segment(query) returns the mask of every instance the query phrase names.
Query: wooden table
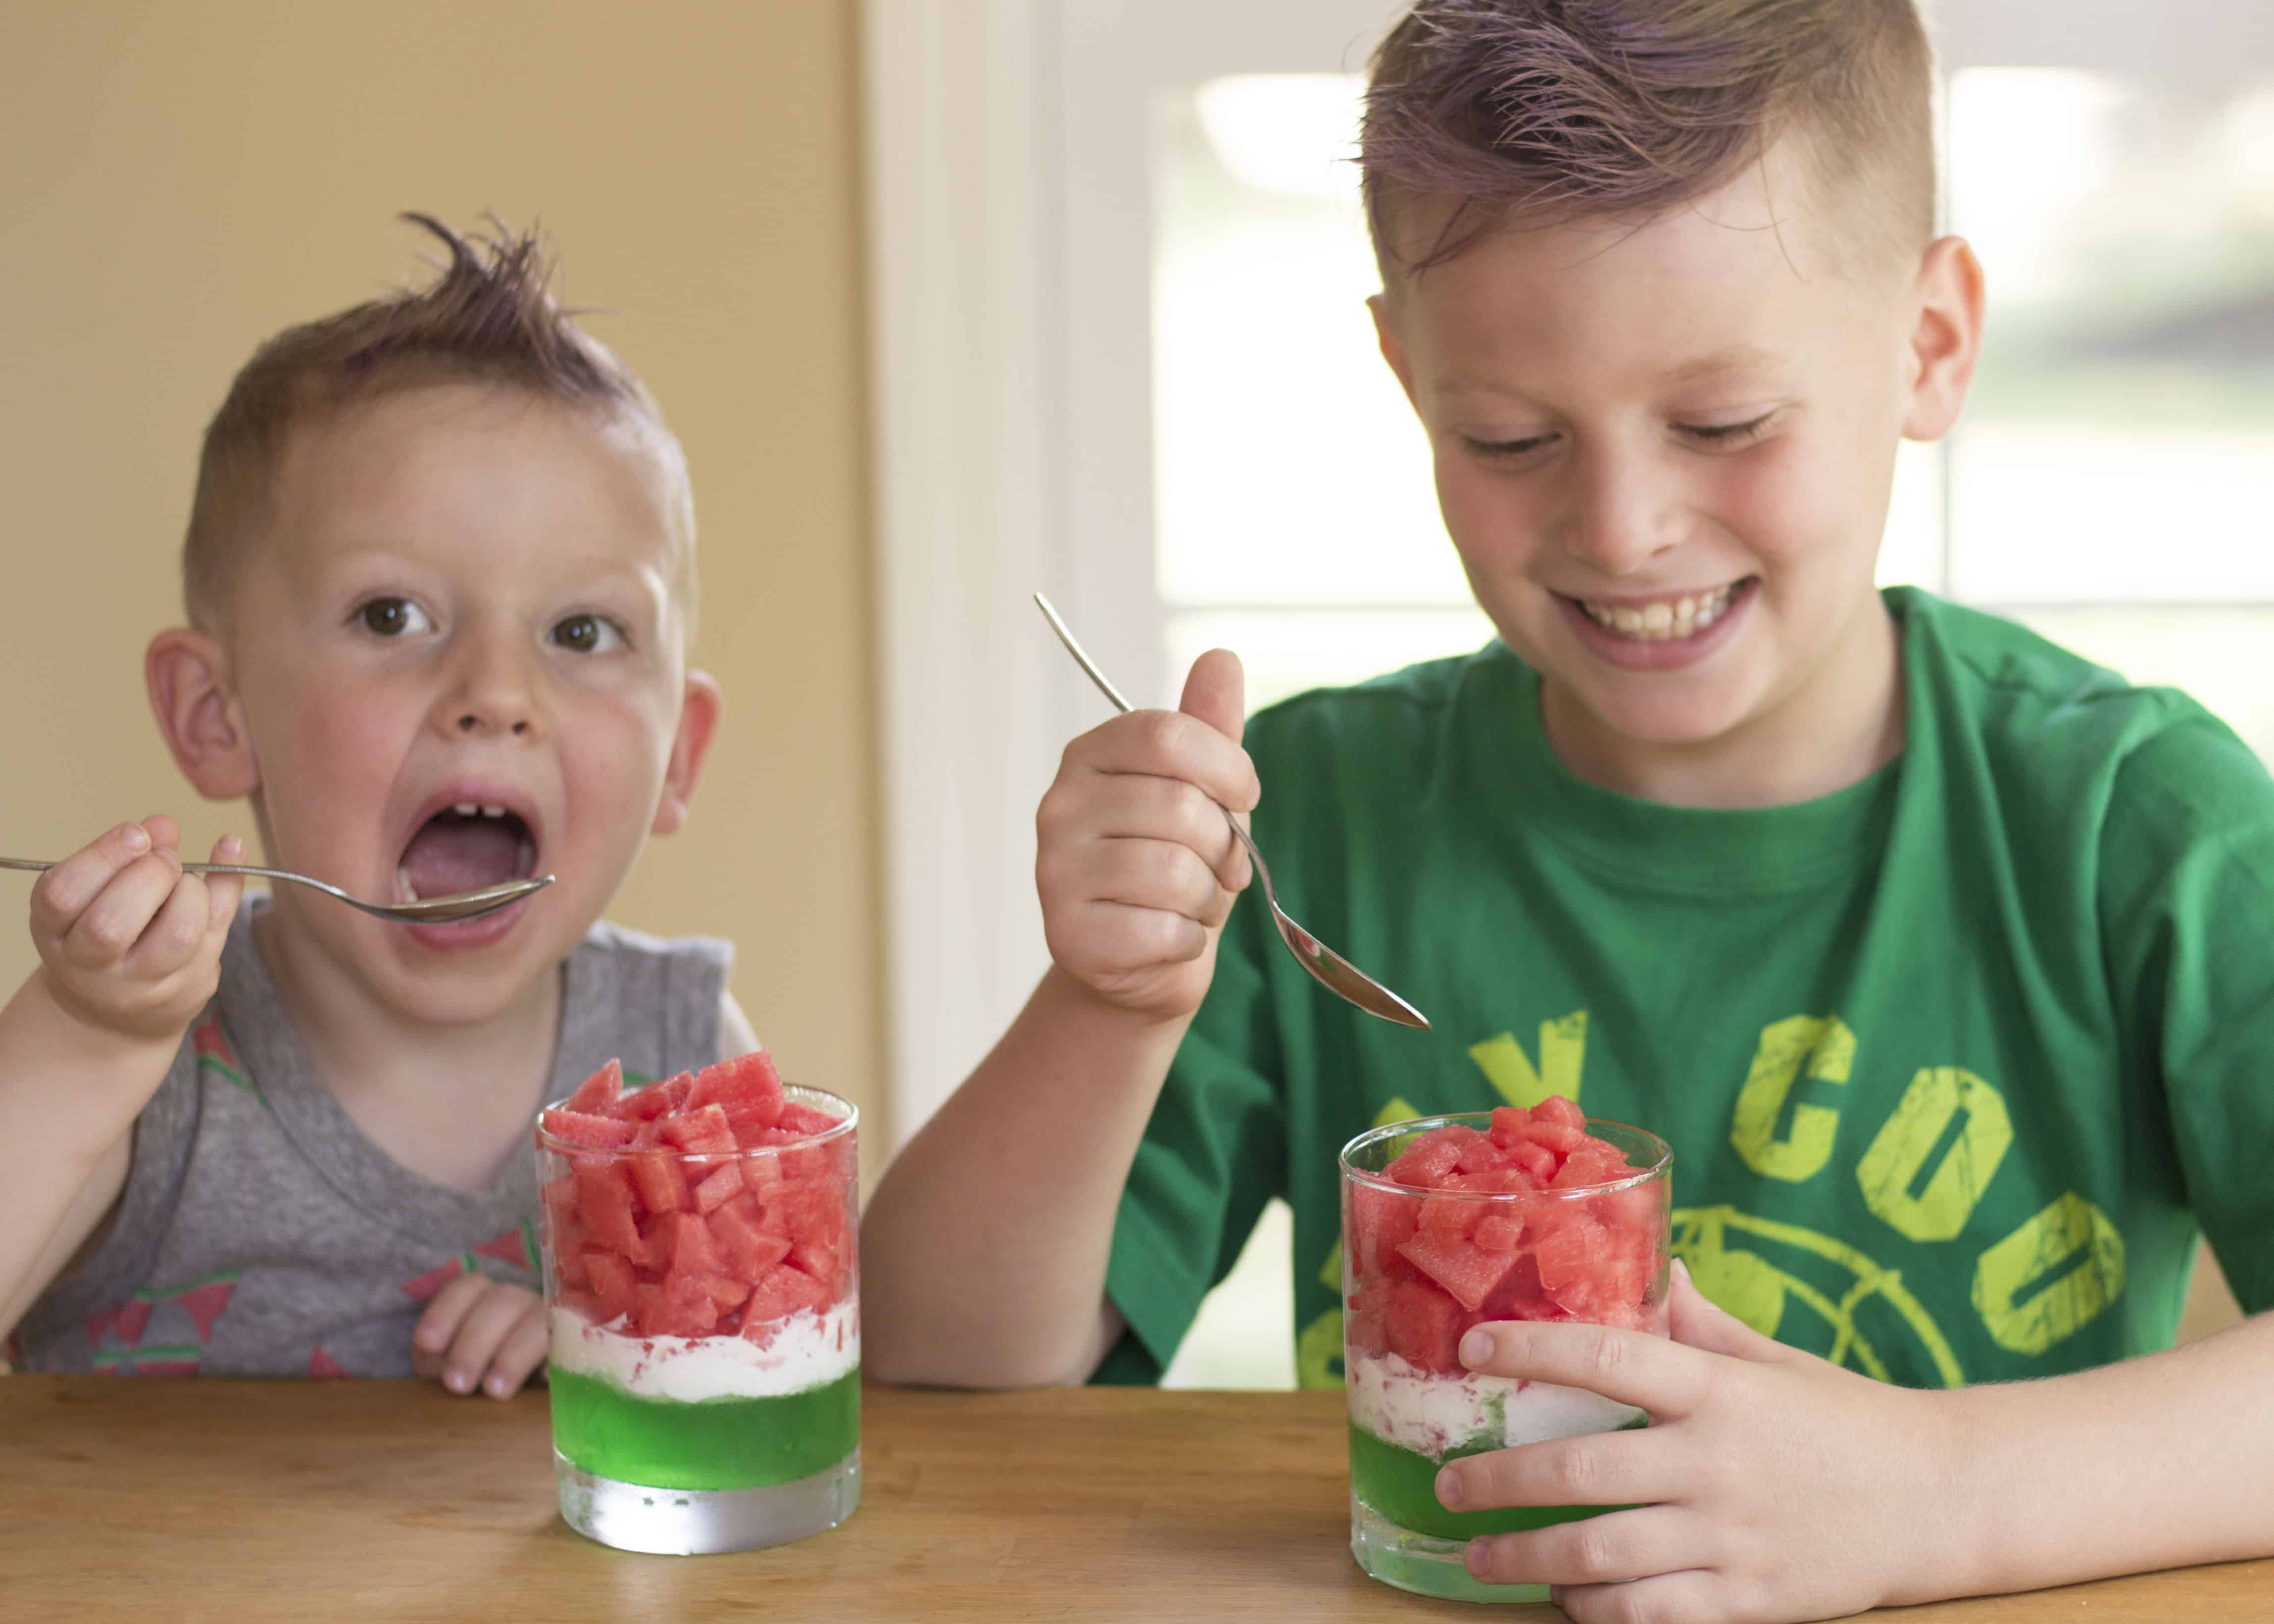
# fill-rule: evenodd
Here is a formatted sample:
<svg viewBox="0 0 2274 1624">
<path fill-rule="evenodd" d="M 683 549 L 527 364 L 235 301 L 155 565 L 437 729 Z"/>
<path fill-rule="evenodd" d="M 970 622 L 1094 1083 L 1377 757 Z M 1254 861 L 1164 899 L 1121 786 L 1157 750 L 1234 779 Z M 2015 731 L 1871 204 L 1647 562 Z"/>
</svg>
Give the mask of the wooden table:
<svg viewBox="0 0 2274 1624">
<path fill-rule="evenodd" d="M 1480 1610 L 1403 1595 L 1362 1576 L 1348 1555 L 1341 1395 L 1099 1389 L 973 1395 L 870 1389 L 866 1398 L 863 1505 L 845 1528 L 776 1550 L 694 1559 L 625 1555 L 574 1536 L 555 1516 L 546 1399 L 536 1392 L 507 1402 L 452 1398 L 431 1385 L 387 1382 L 251 1382 L 19 1376 L 0 1380 L 0 1620 L 640 1620 L 668 1624 L 725 1616 L 809 1621 L 858 1619 L 1309 1620 L 1561 1619 L 1550 1607 Z M 2274 1561 L 2177 1571 L 2059 1590 L 1909 1610 L 1903 1620 L 2153 1622 L 2274 1618 Z"/>
</svg>

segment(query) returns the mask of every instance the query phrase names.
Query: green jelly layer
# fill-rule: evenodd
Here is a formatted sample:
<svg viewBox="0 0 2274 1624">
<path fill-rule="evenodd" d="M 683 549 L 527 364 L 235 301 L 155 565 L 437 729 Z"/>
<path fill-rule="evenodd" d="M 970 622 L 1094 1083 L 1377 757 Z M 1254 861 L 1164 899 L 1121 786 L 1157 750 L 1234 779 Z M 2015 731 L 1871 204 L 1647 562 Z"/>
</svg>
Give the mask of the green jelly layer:
<svg viewBox="0 0 2274 1624">
<path fill-rule="evenodd" d="M 861 1381 L 857 1366 L 835 1381 L 793 1394 L 757 1398 L 723 1397 L 694 1402 L 635 1397 L 606 1381 L 554 1368 L 548 1374 L 554 1445 L 572 1463 L 592 1475 L 642 1486 L 711 1491 L 776 1485 L 803 1478 L 840 1462 L 858 1446 Z"/>
<path fill-rule="evenodd" d="M 1390 1444 L 1352 1424 L 1349 1428 L 1352 1487 L 1356 1497 L 1371 1509 L 1407 1530 L 1461 1541 L 1479 1535 L 1527 1530 L 1628 1507 L 1615 1506 L 1527 1506 L 1457 1513 L 1445 1508 L 1435 1494 L 1435 1478 L 1445 1462 L 1507 1446 L 1487 1439 L 1473 1440 L 1434 1458 Z M 1637 1419 L 1622 1431 L 1647 1425 L 1645 1420 Z"/>
</svg>

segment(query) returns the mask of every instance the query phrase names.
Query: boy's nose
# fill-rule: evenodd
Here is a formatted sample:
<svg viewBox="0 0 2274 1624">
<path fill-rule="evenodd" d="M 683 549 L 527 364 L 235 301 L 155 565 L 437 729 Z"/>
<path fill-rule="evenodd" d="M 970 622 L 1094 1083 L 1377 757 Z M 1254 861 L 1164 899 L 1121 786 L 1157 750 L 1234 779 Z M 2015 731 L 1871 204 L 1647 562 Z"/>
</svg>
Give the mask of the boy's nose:
<svg viewBox="0 0 2274 1624">
<path fill-rule="evenodd" d="M 1599 453 L 1577 458 L 1572 503 L 1567 515 L 1565 545 L 1573 553 L 1611 576 L 1629 575 L 1645 568 L 1653 558 L 1678 545 L 1682 536 L 1682 507 L 1645 457 Z"/>
<path fill-rule="evenodd" d="M 509 645 L 515 641 L 510 636 L 486 639 L 466 650 L 454 681 L 437 704 L 436 719 L 446 730 L 462 737 L 494 736 L 529 738 L 540 732 L 542 715 L 537 690 L 537 678 L 526 656 Z"/>
</svg>

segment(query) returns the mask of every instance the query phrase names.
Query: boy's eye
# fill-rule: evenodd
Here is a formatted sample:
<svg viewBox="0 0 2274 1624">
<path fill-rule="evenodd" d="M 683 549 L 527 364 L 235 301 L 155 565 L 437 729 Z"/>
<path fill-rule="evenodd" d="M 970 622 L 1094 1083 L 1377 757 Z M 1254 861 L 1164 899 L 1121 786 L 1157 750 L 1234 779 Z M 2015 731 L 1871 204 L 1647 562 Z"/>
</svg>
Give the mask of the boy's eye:
<svg viewBox="0 0 2274 1624">
<path fill-rule="evenodd" d="M 423 609 L 410 600 L 397 597 L 380 597 L 368 601 L 358 608 L 355 617 L 364 628 L 379 636 L 393 638 L 433 630 L 432 623 Z"/>
<path fill-rule="evenodd" d="M 1716 425 L 1677 425 L 1682 432 L 1695 440 L 1715 445 L 1744 444 L 1757 439 L 1775 413 L 1768 412 L 1746 422 Z"/>
<path fill-rule="evenodd" d="M 1472 454 L 1491 458 L 1509 458 L 1520 457 L 1552 442 L 1556 437 L 1552 434 L 1542 434 L 1506 440 L 1483 440 L 1464 436 L 1467 447 Z"/>
<path fill-rule="evenodd" d="M 625 640 L 620 628 L 613 622 L 598 615 L 581 613 L 569 616 L 556 623 L 550 633 L 551 640 L 557 645 L 579 653 L 607 653 L 622 646 Z"/>
</svg>

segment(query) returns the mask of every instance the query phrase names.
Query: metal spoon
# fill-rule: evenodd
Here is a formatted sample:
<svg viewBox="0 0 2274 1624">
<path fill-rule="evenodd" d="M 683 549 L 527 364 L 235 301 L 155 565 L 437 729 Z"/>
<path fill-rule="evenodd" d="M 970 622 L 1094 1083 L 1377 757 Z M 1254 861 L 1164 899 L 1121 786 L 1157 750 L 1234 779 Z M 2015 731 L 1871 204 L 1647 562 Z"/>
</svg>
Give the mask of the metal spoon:
<svg viewBox="0 0 2274 1624">
<path fill-rule="evenodd" d="M 1412 1028 L 1429 1029 L 1429 1022 L 1418 1010 L 1327 947 L 1291 917 L 1279 905 L 1269 869 L 1252 838 L 1227 808 L 1223 809 L 1233 834 L 1246 849 L 1257 875 L 1281 939 L 1307 973 L 1327 989 L 1368 1013 Z M 1133 708 L 1089 658 L 1047 598 L 1038 591 L 1033 598 L 1064 645 L 1096 685 L 1119 710 L 1127 714 Z"/>
<path fill-rule="evenodd" d="M 472 891 L 401 903 L 378 903 L 359 898 L 334 885 L 306 876 L 261 867 L 193 862 L 182 863 L 184 872 L 256 876 L 298 883 L 323 892 L 376 917 L 408 923 L 450 922 L 473 919 L 495 911 L 554 882 L 554 876 L 547 875 L 488 886 Z M 51 861 L 0 857 L 0 868 L 41 871 L 55 866 Z"/>
</svg>

